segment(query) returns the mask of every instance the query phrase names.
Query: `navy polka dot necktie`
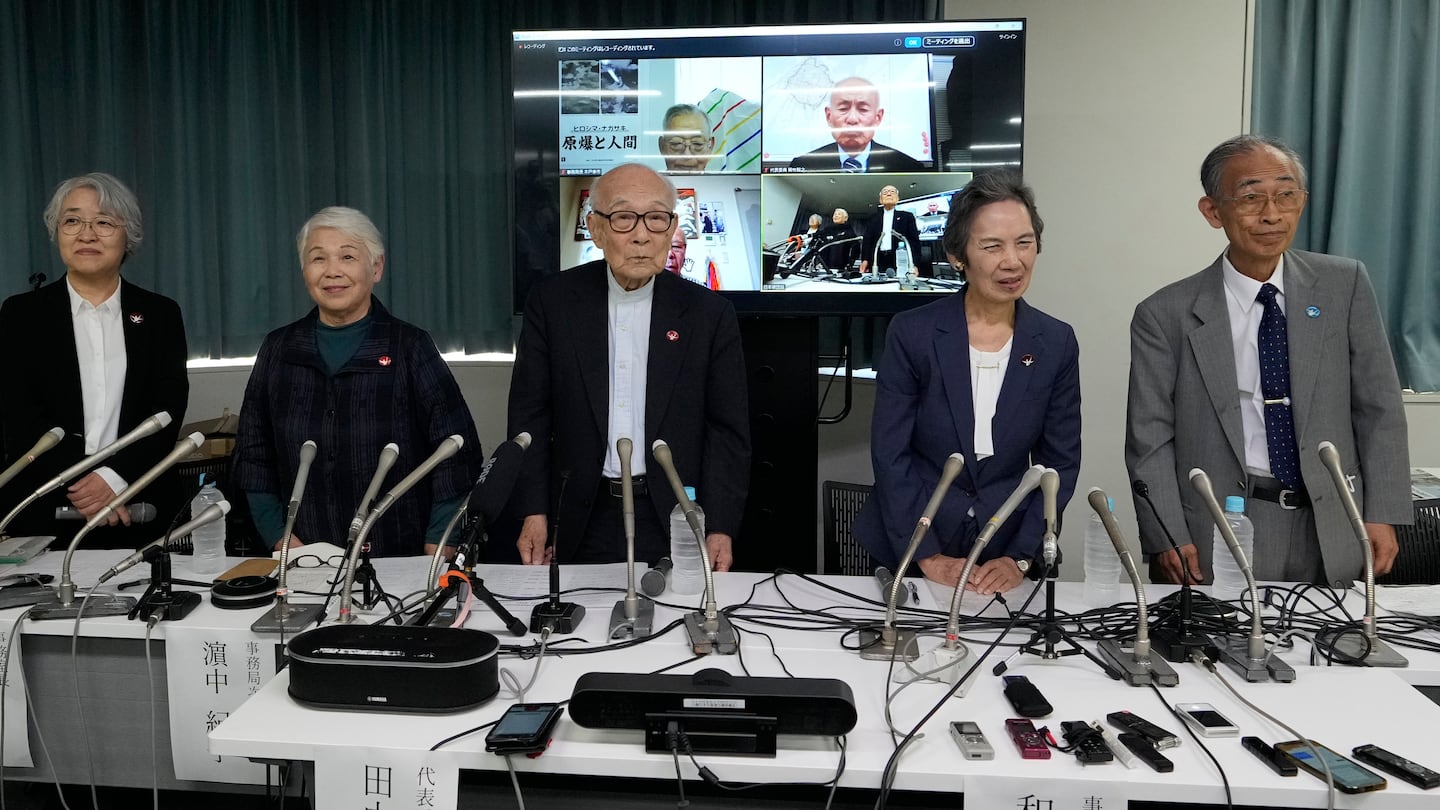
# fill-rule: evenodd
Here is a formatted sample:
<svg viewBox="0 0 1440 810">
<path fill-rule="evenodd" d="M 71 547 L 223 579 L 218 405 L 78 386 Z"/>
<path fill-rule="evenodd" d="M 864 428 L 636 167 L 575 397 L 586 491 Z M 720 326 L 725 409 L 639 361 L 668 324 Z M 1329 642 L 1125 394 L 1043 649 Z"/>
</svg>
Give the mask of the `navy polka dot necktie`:
<svg viewBox="0 0 1440 810">
<path fill-rule="evenodd" d="M 849 173 L 858 173 L 863 172 L 863 166 L 855 157 L 846 157 L 842 162 L 842 171 Z"/>
<path fill-rule="evenodd" d="M 1257 299 L 1264 309 L 1258 332 L 1258 350 L 1262 392 L 1265 403 L 1264 410 L 1267 446 L 1272 476 L 1290 489 L 1300 489 L 1299 461 L 1290 396 L 1290 376 L 1285 316 L 1275 297 L 1279 291 L 1274 285 L 1267 283 L 1262 285 Z"/>
</svg>

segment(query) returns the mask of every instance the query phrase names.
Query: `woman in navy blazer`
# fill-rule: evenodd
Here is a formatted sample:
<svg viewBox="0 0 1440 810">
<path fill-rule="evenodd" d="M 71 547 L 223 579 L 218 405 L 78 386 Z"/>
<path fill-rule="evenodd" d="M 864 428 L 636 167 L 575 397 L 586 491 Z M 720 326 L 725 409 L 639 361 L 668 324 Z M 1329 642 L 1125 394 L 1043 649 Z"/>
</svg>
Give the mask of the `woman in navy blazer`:
<svg viewBox="0 0 1440 810">
<path fill-rule="evenodd" d="M 871 439 L 875 489 L 855 524 L 858 538 L 877 562 L 893 568 L 902 556 L 950 453 L 962 453 L 966 465 L 948 492 L 914 558 L 926 578 L 954 586 L 977 535 L 1033 463 L 1055 468 L 1060 474 L 1059 506 L 1062 510 L 1074 491 L 1080 463 L 1080 398 L 1077 342 L 1072 327 L 1035 309 L 1023 300 L 1040 247 L 1043 224 L 1036 210 L 1032 191 L 1011 173 L 980 174 L 952 199 L 943 245 L 950 262 L 968 280 L 964 292 L 896 316 L 890 326 L 885 354 L 879 367 Z M 1040 549 L 1043 527 L 1041 496 L 1033 492 L 986 546 L 965 587 L 983 594 L 1009 590 L 1019 583 Z M 986 432 L 984 414 L 994 413 Z"/>
</svg>

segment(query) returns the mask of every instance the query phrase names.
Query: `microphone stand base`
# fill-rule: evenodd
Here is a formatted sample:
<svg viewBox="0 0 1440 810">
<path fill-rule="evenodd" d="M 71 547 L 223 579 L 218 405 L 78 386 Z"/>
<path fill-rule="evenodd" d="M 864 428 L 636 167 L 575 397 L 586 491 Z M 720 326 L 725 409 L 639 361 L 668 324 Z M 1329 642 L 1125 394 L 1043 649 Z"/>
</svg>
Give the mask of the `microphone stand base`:
<svg viewBox="0 0 1440 810">
<path fill-rule="evenodd" d="M 1171 663 L 1190 663 L 1190 655 L 1194 650 L 1206 651 L 1215 645 L 1208 636 L 1194 633 L 1185 633 L 1172 627 L 1156 625 L 1151 630 L 1152 650 Z"/>
<path fill-rule="evenodd" d="M 1218 658 L 1249 682 L 1265 682 L 1271 680 L 1284 683 L 1293 682 L 1296 677 L 1295 670 L 1287 663 L 1280 659 L 1268 650 L 1263 658 L 1255 659 L 1250 657 L 1248 639 L 1216 638 L 1215 645 Z"/>
<path fill-rule="evenodd" d="M 164 597 L 158 597 L 140 602 L 136 607 L 132 617 L 147 621 L 153 616 L 158 615 L 158 621 L 177 621 L 182 619 L 200 605 L 202 599 L 199 593 L 187 591 L 174 591 Z"/>
<path fill-rule="evenodd" d="M 1368 642 L 1362 633 L 1348 633 L 1337 637 L 1330 645 L 1337 655 L 1346 657 L 1350 660 L 1342 663 L 1355 662 L 1374 667 L 1408 667 L 1408 660 L 1387 643 L 1378 637 Z"/>
<path fill-rule="evenodd" d="M 892 677 L 892 682 L 903 683 L 920 680 L 941 682 L 954 686 L 964 675 L 964 679 L 954 693 L 954 697 L 964 697 L 979 676 L 979 666 L 972 664 L 972 654 L 964 644 L 959 642 L 953 650 L 942 645 L 920 656 L 914 663 L 896 671 Z"/>
<path fill-rule="evenodd" d="M 626 600 L 622 598 L 612 608 L 609 627 L 609 639 L 614 640 L 636 639 L 648 637 L 652 634 L 654 611 L 654 601 L 642 597 L 638 599 L 636 618 L 631 619 L 626 616 Z"/>
<path fill-rule="evenodd" d="M 84 617 L 117 616 L 128 616 L 138 603 L 134 597 L 109 594 L 93 596 L 85 607 Z M 84 598 L 78 597 L 69 605 L 62 605 L 57 595 L 52 594 L 50 599 L 36 603 L 28 617 L 35 620 L 53 619 L 73 620 L 79 616 L 81 607 L 85 602 Z"/>
<path fill-rule="evenodd" d="M 859 652 L 862 660 L 912 662 L 919 657 L 918 641 L 915 632 L 896 628 L 892 629 L 894 643 L 886 643 L 883 626 L 871 626 L 859 629 Z"/>
<path fill-rule="evenodd" d="M 1135 658 L 1133 648 L 1127 648 L 1119 642 L 1107 639 L 1099 642 L 1097 646 L 1101 656 L 1109 661 L 1123 676 L 1122 680 L 1133 686 L 1146 686 L 1152 684 L 1159 686 L 1178 686 L 1180 677 L 1164 658 L 1153 655 L 1147 660 L 1142 661 Z"/>
<path fill-rule="evenodd" d="M 548 627 L 552 634 L 570 634 L 575 632 L 585 615 L 585 607 L 577 603 L 545 602 L 536 606 L 532 611 L 529 626 L 530 633 L 539 633 Z"/>
<path fill-rule="evenodd" d="M 713 631 L 706 629 L 707 618 L 703 612 L 698 611 L 684 615 L 685 625 L 691 643 L 693 652 L 697 655 L 730 655 L 738 653 L 738 637 L 734 628 L 727 616 L 722 613 L 717 613 Z"/>
<path fill-rule="evenodd" d="M 313 626 L 324 617 L 324 605 L 319 603 L 305 604 L 295 604 L 281 601 L 275 604 L 270 611 L 258 618 L 251 626 L 252 632 L 263 633 L 296 634 Z"/>
</svg>

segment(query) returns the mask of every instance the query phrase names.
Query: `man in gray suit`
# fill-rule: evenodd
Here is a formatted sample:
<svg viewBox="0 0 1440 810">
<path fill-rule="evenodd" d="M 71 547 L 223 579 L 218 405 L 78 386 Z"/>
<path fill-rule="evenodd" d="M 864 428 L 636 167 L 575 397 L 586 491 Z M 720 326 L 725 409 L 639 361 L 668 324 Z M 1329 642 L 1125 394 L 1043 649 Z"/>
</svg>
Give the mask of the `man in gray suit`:
<svg viewBox="0 0 1440 810">
<path fill-rule="evenodd" d="M 1230 244 L 1207 269 L 1161 289 L 1139 304 L 1133 317 L 1125 461 L 1132 480 L 1146 483 L 1156 511 L 1136 500 L 1142 547 L 1152 561 L 1151 578 L 1179 583 L 1187 574 L 1200 580 L 1209 569 L 1213 521 L 1187 475 L 1195 466 L 1208 472 L 1217 496 L 1244 495 L 1256 535 L 1253 568 L 1257 579 L 1347 584 L 1362 572 L 1363 553 L 1316 448 L 1324 440 L 1335 444 L 1364 518 L 1378 574 L 1389 571 L 1398 550 L 1394 525 L 1411 523 L 1406 426 L 1397 374 L 1365 267 L 1356 260 L 1290 249 L 1306 199 L 1305 170 L 1296 152 L 1275 139 L 1254 135 L 1234 137 L 1212 150 L 1200 168 L 1205 192 L 1198 209 L 1213 228 L 1224 229 Z M 1157 517 L 1174 535 L 1180 553 L 1171 549 Z"/>
</svg>

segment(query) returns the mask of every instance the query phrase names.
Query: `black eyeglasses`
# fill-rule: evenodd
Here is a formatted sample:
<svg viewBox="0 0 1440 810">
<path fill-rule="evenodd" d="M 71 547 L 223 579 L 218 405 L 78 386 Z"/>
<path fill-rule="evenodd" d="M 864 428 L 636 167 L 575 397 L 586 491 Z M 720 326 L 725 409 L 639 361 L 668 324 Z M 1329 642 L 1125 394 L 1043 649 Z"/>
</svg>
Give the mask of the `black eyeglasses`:
<svg viewBox="0 0 1440 810">
<path fill-rule="evenodd" d="M 670 229 L 677 217 L 673 212 L 659 211 L 652 211 L 643 213 L 632 211 L 615 211 L 608 213 L 591 210 L 595 215 L 606 219 L 611 230 L 616 233 L 627 233 L 633 231 L 639 222 L 643 219 L 646 229 L 652 233 L 664 233 Z"/>
<path fill-rule="evenodd" d="M 1302 189 L 1289 189 L 1272 194 L 1256 193 L 1247 193 L 1233 197 L 1221 198 L 1222 201 L 1232 203 L 1236 212 L 1242 215 L 1254 215 L 1262 212 L 1268 203 L 1273 202 L 1278 212 L 1289 213 L 1299 210 L 1308 193 Z"/>
<path fill-rule="evenodd" d="M 343 555 L 335 555 L 328 558 L 322 558 L 317 555 L 307 554 L 290 559 L 289 567 L 305 569 L 328 567 L 339 567 L 347 558 Z"/>
<path fill-rule="evenodd" d="M 92 219 L 87 219 L 72 215 L 62 219 L 59 224 L 59 230 L 66 235 L 73 236 L 78 235 L 87 225 L 91 227 L 97 237 L 105 238 L 114 234 L 119 227 L 118 221 L 112 218 L 103 216 Z"/>
</svg>

